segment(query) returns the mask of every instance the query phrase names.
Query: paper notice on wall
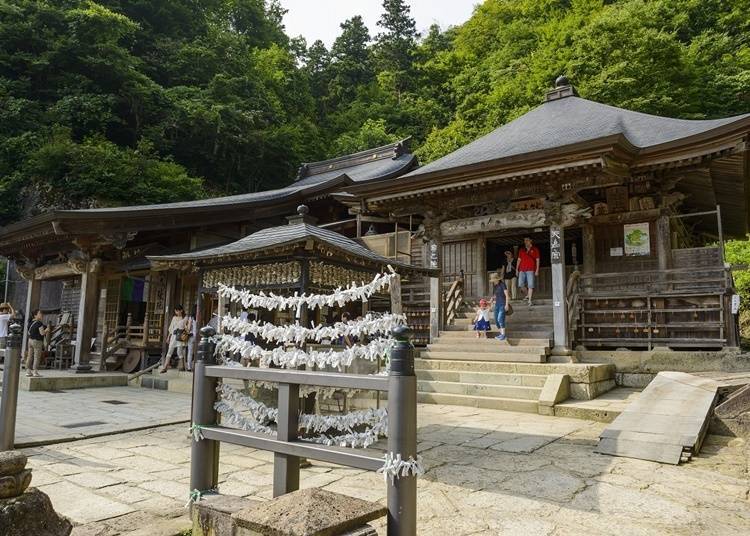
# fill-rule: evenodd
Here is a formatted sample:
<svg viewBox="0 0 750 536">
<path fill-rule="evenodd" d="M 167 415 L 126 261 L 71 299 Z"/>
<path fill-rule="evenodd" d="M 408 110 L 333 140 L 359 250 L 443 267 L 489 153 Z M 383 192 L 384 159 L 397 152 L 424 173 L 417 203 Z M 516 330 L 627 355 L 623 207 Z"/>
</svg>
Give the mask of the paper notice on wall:
<svg viewBox="0 0 750 536">
<path fill-rule="evenodd" d="M 740 295 L 736 294 L 733 294 L 731 300 L 731 310 L 732 314 L 738 314 L 740 307 Z"/>
<path fill-rule="evenodd" d="M 645 256 L 650 255 L 650 237 L 649 222 L 643 222 L 645 223 L 627 224 L 624 225 L 624 252 L 626 256 Z"/>
<path fill-rule="evenodd" d="M 623 252 L 623 248 L 621 247 L 613 247 L 615 248 L 610 248 L 610 256 L 613 257 L 622 257 L 624 253 Z"/>
</svg>

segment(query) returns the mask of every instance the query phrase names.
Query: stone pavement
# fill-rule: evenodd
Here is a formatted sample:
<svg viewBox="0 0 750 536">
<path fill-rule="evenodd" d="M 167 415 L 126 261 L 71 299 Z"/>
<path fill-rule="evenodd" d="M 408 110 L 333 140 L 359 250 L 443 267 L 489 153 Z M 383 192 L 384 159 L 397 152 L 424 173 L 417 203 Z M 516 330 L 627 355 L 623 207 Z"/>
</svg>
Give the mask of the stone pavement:
<svg viewBox="0 0 750 536">
<path fill-rule="evenodd" d="M 419 405 L 420 447 L 428 472 L 419 482 L 419 535 L 453 536 L 682 535 L 717 534 L 725 536 L 750 534 L 748 447 L 743 440 L 710 435 L 700 456 L 684 466 L 674 466 L 594 454 L 592 449 L 604 425 L 598 422 L 462 407 Z M 56 509 L 79 524 L 73 536 L 154 536 L 175 534 L 180 527 L 189 525 L 183 506 L 188 496 L 190 439 L 186 424 L 25 450 L 34 469 L 34 484 L 50 495 Z M 221 451 L 220 492 L 262 499 L 270 499 L 272 486 L 272 454 L 224 444 Z M 302 470 L 301 487 L 317 486 L 365 499 L 385 502 L 386 486 L 378 474 L 313 461 L 312 467 Z M 379 534 L 386 535 L 383 522 L 377 523 Z"/>
<path fill-rule="evenodd" d="M 99 435 L 189 421 L 191 396 L 169 392 L 131 387 L 103 387 L 65 391 L 19 391 L 16 436 L 16 443 L 18 447 L 66 441 Z"/>
</svg>

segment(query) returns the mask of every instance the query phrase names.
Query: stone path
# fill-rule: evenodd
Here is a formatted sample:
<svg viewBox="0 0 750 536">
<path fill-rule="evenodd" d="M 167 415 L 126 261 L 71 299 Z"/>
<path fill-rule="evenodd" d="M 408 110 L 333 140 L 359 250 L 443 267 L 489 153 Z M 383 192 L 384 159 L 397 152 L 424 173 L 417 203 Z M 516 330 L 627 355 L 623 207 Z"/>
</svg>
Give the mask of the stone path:
<svg viewBox="0 0 750 536">
<path fill-rule="evenodd" d="M 748 445 L 742 440 L 709 435 L 701 454 L 687 465 L 677 466 L 593 454 L 593 448 L 604 425 L 598 422 L 450 406 L 419 405 L 420 449 L 429 472 L 419 481 L 419 535 L 460 536 L 675 535 L 719 534 L 725 536 L 750 534 L 750 479 L 748 475 Z M 183 506 L 188 495 L 190 439 L 185 425 L 180 425 L 25 450 L 34 469 L 34 484 L 50 495 L 57 510 L 81 525 L 74 529 L 74 536 L 169 536 L 188 523 Z M 271 454 L 225 444 L 221 453 L 221 492 L 267 500 L 271 496 L 272 480 Z M 377 474 L 316 462 L 301 474 L 302 487 L 318 486 L 366 499 L 384 502 L 386 490 L 382 478 Z M 382 522 L 377 525 L 379 534 L 386 535 Z"/>
<path fill-rule="evenodd" d="M 17 447 L 64 441 L 143 428 L 188 421 L 190 412 L 191 396 L 187 395 L 129 387 L 103 387 L 99 388 L 68 390 L 60 392 L 40 391 L 19 391 L 16 437 Z"/>
</svg>

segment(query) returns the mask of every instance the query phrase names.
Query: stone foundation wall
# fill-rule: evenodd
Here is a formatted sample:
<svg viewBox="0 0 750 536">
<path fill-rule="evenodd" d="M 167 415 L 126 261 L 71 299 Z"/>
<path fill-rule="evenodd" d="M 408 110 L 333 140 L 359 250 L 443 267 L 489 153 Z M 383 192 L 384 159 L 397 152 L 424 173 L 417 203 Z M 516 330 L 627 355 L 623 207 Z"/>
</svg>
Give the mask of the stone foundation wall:
<svg viewBox="0 0 750 536">
<path fill-rule="evenodd" d="M 711 351 L 675 351 L 661 348 L 648 351 L 616 350 L 577 350 L 576 355 L 579 363 L 607 363 L 615 366 L 615 380 L 617 385 L 624 387 L 644 388 L 661 371 L 696 372 L 718 371 L 729 372 L 750 371 L 750 354 L 743 354 L 733 350 Z"/>
</svg>

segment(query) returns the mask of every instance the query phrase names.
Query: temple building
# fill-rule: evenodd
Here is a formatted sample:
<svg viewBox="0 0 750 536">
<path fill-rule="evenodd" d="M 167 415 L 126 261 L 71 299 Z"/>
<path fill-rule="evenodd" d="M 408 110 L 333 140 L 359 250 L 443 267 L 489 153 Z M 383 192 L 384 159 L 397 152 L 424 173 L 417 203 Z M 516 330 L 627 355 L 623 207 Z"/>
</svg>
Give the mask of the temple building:
<svg viewBox="0 0 750 536">
<path fill-rule="evenodd" d="M 114 342 L 126 333 L 132 347 L 155 358 L 163 351 L 168 319 L 177 302 L 189 311 L 200 301 L 199 316 L 205 319 L 215 307 L 213 287 L 199 280 L 198 260 L 227 252 L 218 248 L 266 228 L 278 226 L 304 202 L 319 228 L 340 234 L 386 258 L 419 268 L 401 282 L 401 304 L 417 332 L 416 342 L 439 359 L 440 347 L 453 334 L 470 330 L 467 311 L 476 300 L 492 295 L 492 275 L 502 269 L 508 250 L 515 256 L 529 237 L 542 253 L 532 311 L 517 302 L 508 326 L 509 340 L 545 340 L 541 361 L 574 360 L 583 352 L 620 349 L 648 351 L 656 348 L 718 350 L 738 347 L 737 306 L 731 272 L 725 263 L 722 245 L 727 238 L 743 238 L 748 231 L 750 114 L 717 120 L 685 120 L 660 117 L 621 109 L 581 98 L 568 80 L 561 76 L 537 108 L 442 158 L 420 167 L 406 140 L 348 156 L 302 165 L 295 183 L 277 190 L 188 202 L 131 207 L 54 211 L 5 227 L 0 234 L 0 254 L 11 258 L 28 285 L 13 298 L 28 311 L 40 306 L 52 315 L 68 310 L 73 329 L 72 368 L 83 371 L 103 365 Z M 427 270 L 441 277 L 421 277 Z"/>
</svg>

